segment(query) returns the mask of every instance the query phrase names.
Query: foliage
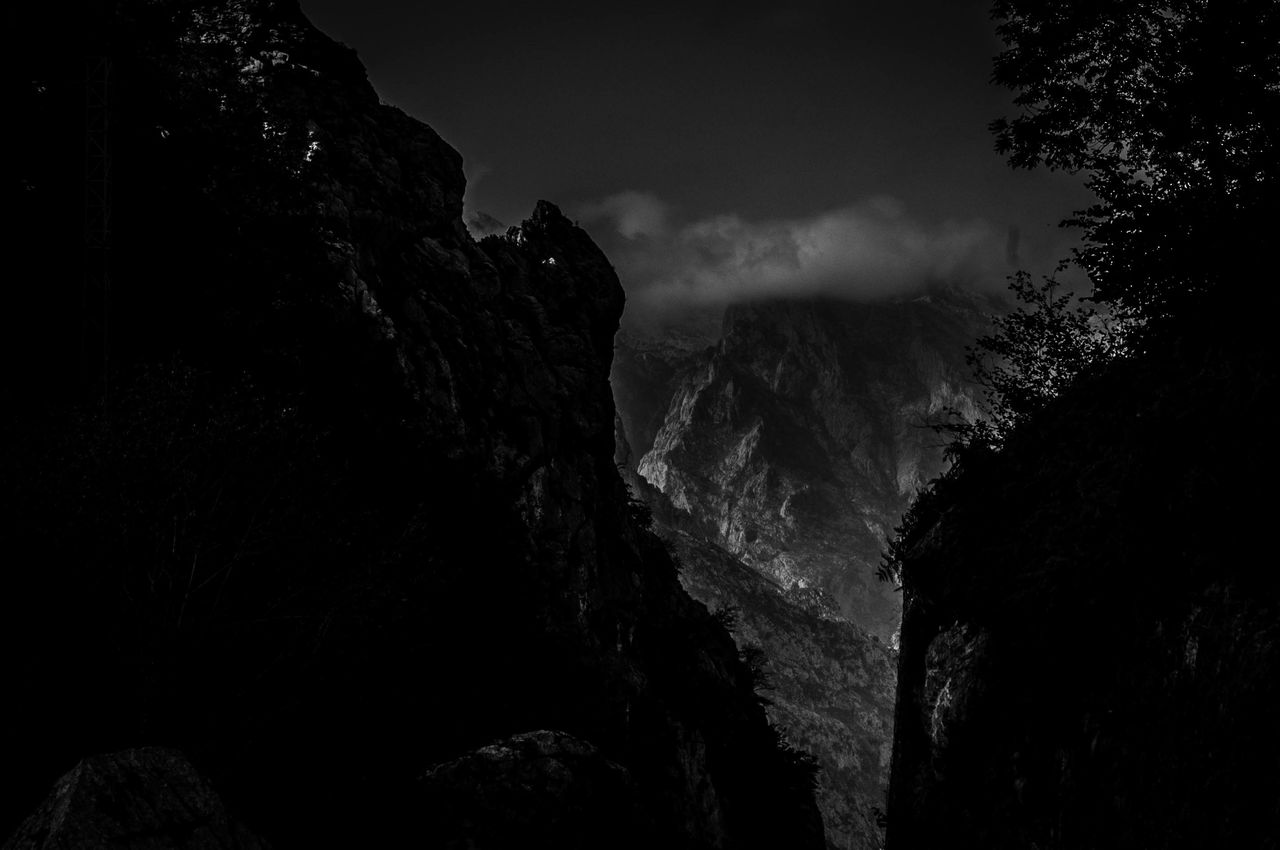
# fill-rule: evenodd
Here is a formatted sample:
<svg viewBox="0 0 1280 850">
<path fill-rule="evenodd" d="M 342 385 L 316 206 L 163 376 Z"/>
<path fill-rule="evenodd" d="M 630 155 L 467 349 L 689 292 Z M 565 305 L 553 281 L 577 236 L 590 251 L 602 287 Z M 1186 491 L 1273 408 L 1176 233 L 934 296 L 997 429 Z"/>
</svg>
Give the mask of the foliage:
<svg viewBox="0 0 1280 850">
<path fill-rule="evenodd" d="M 718 607 L 712 614 L 713 619 L 723 628 L 730 633 L 737 628 L 741 620 L 741 607 L 730 604 Z"/>
<path fill-rule="evenodd" d="M 954 459 L 964 448 L 979 445 L 996 448 L 1016 426 L 1060 394 L 1084 369 L 1105 363 L 1125 352 L 1127 334 L 1133 330 L 1135 323 L 1078 300 L 1072 291 L 1061 291 L 1058 280 L 1049 276 L 1037 287 L 1028 273 L 1020 272 L 1010 278 L 1009 288 L 1020 305 L 1012 312 L 994 319 L 994 332 L 980 338 L 969 350 L 966 360 L 983 392 L 982 417 L 970 421 L 951 409 L 951 421 L 938 428 L 955 436 L 950 451 Z"/>
<path fill-rule="evenodd" d="M 1084 243 L 1073 259 L 1088 275 L 1093 292 L 1079 301 L 1052 277 L 1037 287 L 1025 272 L 1014 275 L 1009 286 L 1020 305 L 970 350 L 969 361 L 984 392 L 984 420 L 968 421 L 955 410 L 941 430 L 952 434 L 950 471 L 920 496 L 905 517 L 879 571 L 881 580 L 901 580 L 901 564 L 916 537 L 938 518 L 949 488 L 1087 372 L 1100 369 L 1119 356 L 1156 350 L 1159 335 L 1240 302 L 1255 281 L 1277 214 L 1280 125 L 1280 5 L 1271 0 L 1121 0 L 1109 3 L 1082 3 L 1071 0 L 995 0 L 992 14 L 1006 49 L 996 58 L 993 81 L 1015 91 L 1020 114 L 992 122 L 997 148 L 1016 168 L 1046 167 L 1084 175 L 1098 202 L 1063 224 L 1081 228 Z"/>
<path fill-rule="evenodd" d="M 796 746 L 789 741 L 783 729 L 770 722 L 770 730 L 774 739 L 775 746 L 787 771 L 800 792 L 806 796 L 816 793 L 818 782 L 819 762 L 812 754 Z"/>
<path fill-rule="evenodd" d="M 1275 205 L 1280 114 L 1280 5 L 1271 0 L 1126 0 L 1110 3 L 1080 3 L 1075 0 L 997 0 L 992 13 L 1007 49 L 995 60 L 994 81 L 1016 91 L 1021 115 L 993 122 L 998 148 L 1016 168 L 1041 165 L 1085 175 L 1099 202 L 1069 222 L 1084 229 L 1085 245 L 1076 258 L 1090 275 L 1097 298 L 1154 319 L 1180 309 L 1181 305 L 1221 286 L 1240 288 L 1257 279 L 1244 273 L 1257 262 Z"/>
<path fill-rule="evenodd" d="M 1022 275 L 1012 286 L 1021 304 L 973 352 L 992 420 L 959 428 L 952 468 L 914 503 L 887 555 L 881 577 L 909 581 L 908 641 L 921 642 L 953 622 L 977 624 L 984 636 L 964 645 L 992 664 L 940 759 L 925 723 L 897 728 L 889 840 L 903 846 L 1245 846 L 1276 834 L 1275 794 L 1258 791 L 1256 764 L 1276 763 L 1265 712 L 1275 697 L 1257 693 L 1251 665 L 1275 620 L 1274 593 L 1258 584 L 1246 549 L 1257 541 L 1222 529 L 1262 529 L 1275 506 L 1243 481 L 1270 477 L 1239 458 L 1269 458 L 1250 428 L 1276 379 L 1262 320 L 1274 291 L 1253 292 L 1276 219 L 1280 125 L 1280 5 L 1273 0 L 996 0 L 994 12 L 1007 48 L 997 61 L 994 80 L 1017 91 L 1021 115 L 994 123 L 998 148 L 1017 168 L 1042 165 L 1084 175 L 1098 202 L 1069 222 L 1083 229 L 1084 246 L 1074 257 L 1094 286 L 1087 307 Z M 1237 605 L 1259 604 L 1256 624 L 1236 630 L 1220 619 L 1189 642 L 1178 630 L 1190 611 L 1202 611 L 1204 588 L 1227 591 Z M 916 717 L 926 668 L 950 663 L 917 655 L 913 674 L 909 646 L 902 674 L 903 717 Z M 1206 665 L 1201 642 L 1223 637 L 1245 643 Z M 1013 752 L 1018 793 L 991 791 Z M 1119 322 L 1118 337 L 1099 329 L 1104 317 Z M 1081 735 L 1096 719 L 1106 705 L 1104 728 Z"/>
<path fill-rule="evenodd" d="M 1020 305 L 970 351 L 969 362 L 985 392 L 984 419 L 970 422 L 952 412 L 953 460 L 970 445 L 999 446 L 1013 428 L 1062 392 L 1084 370 L 1142 346 L 1142 338 L 1160 331 L 1172 317 L 1191 314 L 1210 297 L 1235 297 L 1251 282 L 1276 209 L 1280 115 L 1280 5 L 1270 0 L 1209 3 L 1205 0 L 1134 0 L 1105 4 L 1049 0 L 996 0 L 993 13 L 1006 48 L 995 60 L 994 82 L 1015 90 L 1019 115 L 992 123 L 998 148 L 1015 167 L 1045 166 L 1083 174 L 1099 202 L 1064 223 L 1081 228 L 1085 242 L 1074 260 L 1088 275 L 1094 291 L 1078 302 L 1051 277 L 1038 289 L 1025 272 L 1012 277 L 1010 287 Z"/>
<path fill-rule="evenodd" d="M 768 671 L 769 658 L 763 647 L 753 642 L 742 646 L 739 651 L 739 656 L 749 672 L 753 687 L 757 694 L 757 698 L 767 705 L 768 700 L 761 696 L 760 692 L 775 690 Z"/>
<path fill-rule="evenodd" d="M 960 467 L 957 463 L 917 495 L 906 512 L 877 568 L 877 578 L 884 582 L 902 583 L 902 566 L 920 530 L 926 529 L 939 517 L 945 493 L 958 476 Z M 959 451 L 958 447 L 963 446 L 962 454 L 967 462 L 991 451 L 991 445 L 979 440 L 964 445 L 958 441 L 951 446 L 953 451 Z"/>
</svg>

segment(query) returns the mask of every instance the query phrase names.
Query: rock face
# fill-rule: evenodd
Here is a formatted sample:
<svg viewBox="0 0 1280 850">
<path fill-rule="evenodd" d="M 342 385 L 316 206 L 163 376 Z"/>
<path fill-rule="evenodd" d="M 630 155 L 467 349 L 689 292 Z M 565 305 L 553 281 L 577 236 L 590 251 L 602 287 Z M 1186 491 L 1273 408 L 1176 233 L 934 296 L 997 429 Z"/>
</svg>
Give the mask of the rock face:
<svg viewBox="0 0 1280 850">
<path fill-rule="evenodd" d="M 183 850 L 265 850 L 269 847 L 228 814 L 220 798 L 179 752 L 157 748 L 143 748 L 87 758 L 58 780 L 50 796 L 4 845 L 5 850 L 77 850 L 81 848 L 110 847 L 125 850 L 157 850 L 177 847 Z"/>
<path fill-rule="evenodd" d="M 689 369 L 719 343 L 722 327 L 723 308 L 692 308 L 679 316 L 664 320 L 654 317 L 624 318 L 623 326 L 617 335 L 611 377 L 615 401 L 628 442 L 634 455 L 634 462 L 628 464 L 632 469 L 651 448 L 663 424 L 672 399 Z"/>
<path fill-rule="evenodd" d="M 704 603 L 731 628 L 741 655 L 751 666 L 769 718 L 785 735 L 788 742 L 813 756 L 817 765 L 817 800 L 829 849 L 880 848 L 883 842 L 883 818 L 891 742 L 896 655 L 886 644 L 841 618 L 832 600 L 816 588 L 785 588 L 707 539 L 705 528 L 671 506 L 665 497 L 634 471 L 632 452 L 620 416 L 616 424 L 617 463 L 637 503 L 643 503 L 655 518 L 654 528 L 674 550 L 680 565 L 680 582 L 692 597 Z"/>
<path fill-rule="evenodd" d="M 611 266 L 587 235 L 545 202 L 509 234 L 474 243 L 462 223 L 462 159 L 431 129 L 379 101 L 354 54 L 313 29 L 292 0 L 103 3 L 102 29 L 59 35 L 77 22 L 31 21 L 21 58 L 34 82 L 14 108 L 49 143 L 22 161 L 19 235 L 40 262 L 29 308 L 86 334 L 78 347 L 23 318 L 5 329 L 38 376 L 8 386 L 0 511 L 13 552 L 40 552 L 40 561 L 21 564 L 0 608 L 4 646 L 36 649 L 5 658 L 8 692 L 25 694 L 5 728 L 5 787 L 42 788 L 64 764 L 117 740 L 163 740 L 188 751 L 262 834 L 278 844 L 432 844 L 419 816 L 422 771 L 528 730 L 553 730 L 588 744 L 627 774 L 657 847 L 820 847 L 823 838 L 805 761 L 778 743 L 729 634 L 681 589 L 670 556 L 632 511 L 613 462 L 615 413 L 607 378 L 623 295 Z M 60 148 L 68 132 L 82 151 L 85 71 L 58 58 L 87 52 L 111 57 L 112 249 L 89 260 L 110 265 L 110 298 L 101 306 L 75 251 L 84 223 L 64 218 L 84 200 L 82 155 Z M 555 809 L 512 815 L 561 825 L 585 804 L 575 790 Z M 30 793 L 4 799 L 0 827 L 8 830 L 35 802 Z M 93 403 L 77 404 L 76 380 L 88 373 L 86 384 Z M 431 774 L 479 777 L 459 766 Z M 85 718 L 83 693 L 101 706 Z"/>
<path fill-rule="evenodd" d="M 821 601 L 787 593 L 776 583 L 703 538 L 686 532 L 668 530 L 681 564 L 681 582 L 693 596 L 727 618 L 742 653 L 758 665 L 769 716 L 795 746 L 814 755 L 819 767 L 817 796 L 829 849 L 880 848 L 883 842 L 882 818 L 890 763 L 896 656 L 885 644 L 819 606 Z"/>
<path fill-rule="evenodd" d="M 873 577 L 886 541 L 916 488 L 941 469 L 940 440 L 923 424 L 945 406 L 970 407 L 963 348 L 985 327 L 986 304 L 956 293 L 942 292 L 908 303 L 777 302 L 729 308 L 714 347 L 686 321 L 673 328 L 640 327 L 620 336 L 612 379 L 619 410 L 617 459 L 634 493 L 647 500 L 682 562 L 681 581 L 691 594 L 715 610 L 732 610 L 738 645 L 764 667 L 771 718 L 796 745 L 815 755 L 819 765 L 819 800 L 830 848 L 879 848 L 887 784 L 896 657 L 887 644 L 898 627 L 894 589 Z"/>
<path fill-rule="evenodd" d="M 892 586 L 875 579 L 884 547 L 915 492 L 942 470 L 941 441 L 928 426 L 947 406 L 973 412 L 963 350 L 985 327 L 988 305 L 951 293 L 940 293 L 901 303 L 779 302 L 730 307 L 725 316 L 722 342 L 682 378 L 652 447 L 639 463 L 639 473 L 679 508 L 705 524 L 712 540 L 783 586 L 818 587 L 834 598 L 845 616 L 887 642 L 897 628 L 900 604 Z"/>
<path fill-rule="evenodd" d="M 1276 499 L 1256 482 L 1273 480 L 1278 470 L 1270 438 L 1253 428 L 1277 390 L 1276 360 L 1262 323 L 1228 309 L 1204 312 L 1135 358 L 1088 377 L 1017 433 L 999 455 L 970 457 L 919 506 L 903 544 L 906 605 L 901 644 L 887 846 L 891 848 L 1276 847 L 1280 830 L 1276 772 L 1280 751 L 1274 708 L 1280 696 L 1280 585 L 1266 560 Z"/>
</svg>

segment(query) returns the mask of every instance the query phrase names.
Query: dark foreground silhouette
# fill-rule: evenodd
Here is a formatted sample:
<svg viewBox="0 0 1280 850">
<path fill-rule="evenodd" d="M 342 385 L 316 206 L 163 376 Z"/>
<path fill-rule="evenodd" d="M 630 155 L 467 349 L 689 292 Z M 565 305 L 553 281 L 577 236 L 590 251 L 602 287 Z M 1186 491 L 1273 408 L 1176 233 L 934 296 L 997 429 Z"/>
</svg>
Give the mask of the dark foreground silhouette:
<svg viewBox="0 0 1280 850">
<path fill-rule="evenodd" d="M 613 408 L 607 377 L 623 292 L 608 262 L 586 235 L 546 203 L 509 237 L 474 242 L 462 226 L 462 159 L 430 129 L 378 101 L 353 53 L 314 31 L 291 0 L 238 2 L 106 4 L 85 18 L 28 10 L 15 124 L 25 131 L 12 205 L 24 266 L 3 335 L 18 373 L 5 386 L 0 507 L 7 553 L 0 621 L 6 713 L 0 831 L 12 832 L 61 776 L 87 756 L 152 745 L 180 749 L 242 823 L 275 846 L 470 846 L 555 839 L 560 847 L 821 847 L 810 763 L 768 725 L 749 671 L 723 627 L 680 589 L 671 556 L 631 512 L 613 461 Z M 110 179 L 85 174 L 104 165 L 91 145 L 108 146 Z M 599 818 L 593 799 L 628 817 Z M 539 769 L 560 783 L 535 788 Z"/>
</svg>

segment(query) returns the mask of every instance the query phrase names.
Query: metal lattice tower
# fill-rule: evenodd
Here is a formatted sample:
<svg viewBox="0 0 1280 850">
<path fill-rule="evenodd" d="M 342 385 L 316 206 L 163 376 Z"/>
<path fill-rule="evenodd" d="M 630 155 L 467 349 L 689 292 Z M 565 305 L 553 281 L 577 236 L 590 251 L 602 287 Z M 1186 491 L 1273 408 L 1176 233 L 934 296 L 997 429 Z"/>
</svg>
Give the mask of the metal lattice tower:
<svg viewBox="0 0 1280 850">
<path fill-rule="evenodd" d="M 85 200 L 84 207 L 85 269 L 82 304 L 81 370 L 83 386 L 105 401 L 109 366 L 111 213 L 111 157 L 109 133 L 109 98 L 112 66 L 109 57 L 97 56 L 86 59 L 85 90 Z"/>
</svg>

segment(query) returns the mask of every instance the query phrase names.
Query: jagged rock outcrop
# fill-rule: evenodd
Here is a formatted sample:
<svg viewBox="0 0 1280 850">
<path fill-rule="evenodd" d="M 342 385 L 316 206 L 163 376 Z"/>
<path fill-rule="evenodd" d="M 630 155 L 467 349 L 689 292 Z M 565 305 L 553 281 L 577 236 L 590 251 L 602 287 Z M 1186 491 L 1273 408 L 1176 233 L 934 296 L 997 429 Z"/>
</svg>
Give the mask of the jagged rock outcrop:
<svg viewBox="0 0 1280 850">
<path fill-rule="evenodd" d="M 179 752 L 158 748 L 142 748 L 86 758 L 58 780 L 51 794 L 4 845 L 5 850 L 82 850 L 86 848 L 109 847 L 124 850 L 265 850 L 269 847 L 229 814 L 216 792 Z"/>
<path fill-rule="evenodd" d="M 615 351 L 611 377 L 615 401 L 628 442 L 634 454 L 632 469 L 653 446 L 654 440 L 661 428 L 672 399 L 686 374 L 721 338 L 723 308 L 689 308 L 678 316 L 658 317 L 643 315 L 638 318 L 626 317 L 615 341 Z"/>
<path fill-rule="evenodd" d="M 740 650 L 758 666 L 761 690 L 770 719 L 786 732 L 789 742 L 815 756 L 819 767 L 817 796 L 829 848 L 874 850 L 882 845 L 883 830 L 878 821 L 883 817 L 890 762 L 896 658 L 888 646 L 808 599 L 798 599 L 768 578 L 700 536 L 665 528 L 662 533 L 674 542 L 681 565 L 681 581 L 691 594 L 730 620 Z"/>
<path fill-rule="evenodd" d="M 639 462 L 639 473 L 683 510 L 705 524 L 713 540 L 784 586 L 819 587 L 836 600 L 844 616 L 887 641 L 897 628 L 900 602 L 892 586 L 875 579 L 881 551 L 915 492 L 942 470 L 941 441 L 929 427 L 948 406 L 972 413 L 972 391 L 964 362 L 964 350 L 984 327 L 990 303 L 945 291 L 908 301 L 866 304 L 822 301 L 773 302 L 729 307 L 720 344 L 683 378 L 652 448 Z"/>
<path fill-rule="evenodd" d="M 417 815 L 422 771 L 527 729 L 555 730 L 587 743 L 628 772 L 658 847 L 820 847 L 821 828 L 805 763 L 777 742 L 730 636 L 682 590 L 665 548 L 635 517 L 613 462 L 615 414 L 607 376 L 624 294 L 610 265 L 588 236 L 545 202 L 508 235 L 473 242 L 462 223 L 462 159 L 431 129 L 378 100 L 353 53 L 315 31 L 292 0 L 103 3 L 100 29 L 65 36 L 53 21 L 34 21 L 21 57 L 33 82 L 14 108 L 49 143 L 21 163 L 23 191 L 14 203 L 42 286 L 24 294 L 48 321 L 36 329 L 26 313 L 8 329 L 38 376 L 9 385 L 0 510 L 11 552 L 40 552 L 38 560 L 13 565 L 14 583 L 0 605 L 7 691 L 21 695 L 5 728 L 5 786 L 39 790 L 73 759 L 118 740 L 165 740 L 188 752 L 259 832 L 278 845 L 432 843 Z M 82 153 L 66 157 L 65 133 L 84 122 L 84 68 L 63 63 L 68 48 L 111 57 L 112 220 L 109 295 L 103 345 L 69 345 L 57 328 L 98 330 L 81 257 L 64 246 L 83 232 L 64 217 L 83 200 Z M 36 803 L 33 790 L 4 799 L 0 827 L 7 830 Z M 74 385 L 86 374 L 95 400 L 81 406 Z M 554 822 L 563 811 L 511 813 Z"/>
<path fill-rule="evenodd" d="M 887 845 L 891 848 L 1123 848 L 1276 847 L 1280 834 L 1280 736 L 1274 718 L 1280 691 L 1280 588 L 1268 554 L 1277 499 L 1265 484 L 1277 476 L 1276 453 L 1261 422 L 1279 387 L 1267 310 L 1252 318 L 1224 303 L 1168 328 L 1139 354 L 1087 376 L 1016 432 L 998 455 L 966 454 L 959 475 L 945 479 L 917 509 L 902 547 L 906 601 L 901 646 Z"/>
</svg>

